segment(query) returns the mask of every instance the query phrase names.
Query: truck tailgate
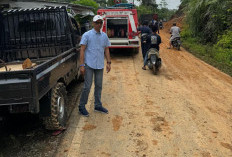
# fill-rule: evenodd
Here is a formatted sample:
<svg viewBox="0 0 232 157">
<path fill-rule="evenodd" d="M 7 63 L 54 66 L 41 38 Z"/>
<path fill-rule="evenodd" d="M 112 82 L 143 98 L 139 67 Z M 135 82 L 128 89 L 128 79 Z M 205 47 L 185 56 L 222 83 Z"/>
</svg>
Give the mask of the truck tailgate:
<svg viewBox="0 0 232 157">
<path fill-rule="evenodd" d="M 5 105 L 25 104 L 29 104 L 32 100 L 31 101 L 32 96 L 31 85 L 31 80 L 32 76 L 29 69 L 24 71 L 17 71 L 1 72 L 0 75 L 0 106 Z"/>
</svg>

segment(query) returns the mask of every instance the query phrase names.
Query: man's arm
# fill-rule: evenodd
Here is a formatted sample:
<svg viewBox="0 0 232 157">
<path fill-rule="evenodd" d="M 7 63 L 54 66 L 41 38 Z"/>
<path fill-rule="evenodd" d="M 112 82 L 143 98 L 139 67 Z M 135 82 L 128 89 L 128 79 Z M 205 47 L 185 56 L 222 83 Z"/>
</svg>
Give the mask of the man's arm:
<svg viewBox="0 0 232 157">
<path fill-rule="evenodd" d="M 80 65 L 84 64 L 84 54 L 86 47 L 86 45 L 81 45 L 80 52 Z"/>
<path fill-rule="evenodd" d="M 141 27 L 137 27 L 139 28 L 137 30 L 139 35 L 141 32 Z"/>
<path fill-rule="evenodd" d="M 105 50 L 105 54 L 107 61 L 107 62 L 111 62 L 110 54 L 109 47 L 106 47 Z"/>
<path fill-rule="evenodd" d="M 106 69 L 108 74 L 109 71 L 110 73 L 111 67 L 111 61 L 110 54 L 109 47 L 106 47 L 105 50 L 105 54 L 107 62 Z"/>
</svg>

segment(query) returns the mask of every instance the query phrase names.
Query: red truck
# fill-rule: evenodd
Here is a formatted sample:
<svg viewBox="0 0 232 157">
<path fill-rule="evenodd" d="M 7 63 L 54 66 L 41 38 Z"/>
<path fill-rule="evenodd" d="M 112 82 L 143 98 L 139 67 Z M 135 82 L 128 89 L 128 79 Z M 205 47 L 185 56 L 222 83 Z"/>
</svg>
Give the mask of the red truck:
<svg viewBox="0 0 232 157">
<path fill-rule="evenodd" d="M 111 44 L 110 48 L 134 48 L 139 49 L 139 40 L 138 33 L 137 29 L 138 25 L 137 11 L 134 6 L 135 5 L 122 3 L 114 6 L 103 9 L 98 9 L 97 14 L 102 16 L 104 21 L 103 24 L 102 31 L 106 33 L 108 36 L 110 40 Z"/>
</svg>

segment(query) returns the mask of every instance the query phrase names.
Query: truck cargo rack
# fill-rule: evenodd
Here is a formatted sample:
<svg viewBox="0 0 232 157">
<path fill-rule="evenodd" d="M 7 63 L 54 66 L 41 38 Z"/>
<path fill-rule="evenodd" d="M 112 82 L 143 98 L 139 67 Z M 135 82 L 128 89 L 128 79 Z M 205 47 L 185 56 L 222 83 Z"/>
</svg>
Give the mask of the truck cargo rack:
<svg viewBox="0 0 232 157">
<path fill-rule="evenodd" d="M 60 7 L 47 7 L 43 8 L 23 9 L 17 9 L 0 12 L 0 58 L 6 62 L 14 61 L 19 60 L 23 60 L 27 58 L 36 59 L 47 57 L 56 56 L 61 53 L 69 49 L 72 44 L 70 38 L 72 38 L 71 26 L 64 21 L 69 20 L 67 12 L 66 7 L 62 6 Z"/>
</svg>

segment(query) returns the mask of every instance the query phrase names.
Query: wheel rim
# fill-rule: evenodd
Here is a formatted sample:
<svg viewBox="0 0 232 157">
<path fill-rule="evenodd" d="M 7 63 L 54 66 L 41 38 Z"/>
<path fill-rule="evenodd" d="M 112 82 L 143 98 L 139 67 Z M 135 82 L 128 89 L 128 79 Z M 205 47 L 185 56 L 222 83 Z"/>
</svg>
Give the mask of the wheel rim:
<svg viewBox="0 0 232 157">
<path fill-rule="evenodd" d="M 64 111 L 65 113 L 64 109 L 65 111 L 64 106 L 64 99 L 62 97 L 58 97 L 57 102 L 59 117 L 58 117 L 60 122 L 61 120 L 62 122 L 62 120 L 64 116 Z"/>
</svg>

